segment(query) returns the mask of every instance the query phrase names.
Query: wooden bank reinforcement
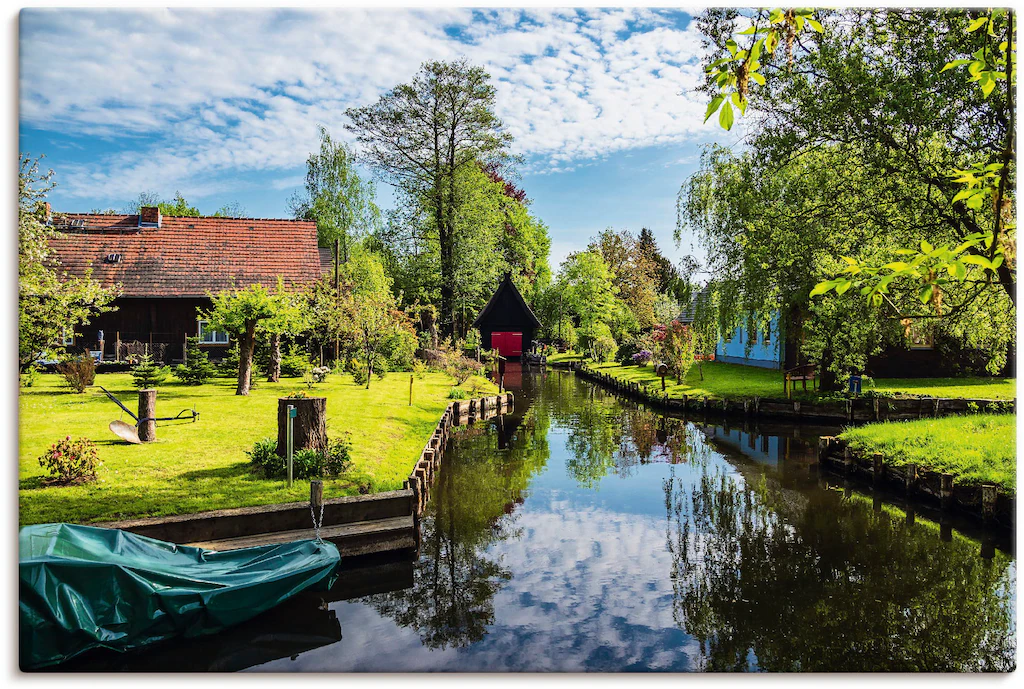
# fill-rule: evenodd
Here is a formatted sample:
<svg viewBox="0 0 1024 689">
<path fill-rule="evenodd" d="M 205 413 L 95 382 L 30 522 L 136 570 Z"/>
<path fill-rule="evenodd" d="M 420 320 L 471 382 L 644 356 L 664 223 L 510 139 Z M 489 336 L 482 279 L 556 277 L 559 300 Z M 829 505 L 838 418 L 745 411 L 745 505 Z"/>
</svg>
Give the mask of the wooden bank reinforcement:
<svg viewBox="0 0 1024 689">
<path fill-rule="evenodd" d="M 227 509 L 198 513 L 93 524 L 100 527 L 121 529 L 163 541 L 215 550 L 230 550 L 258 545 L 274 544 L 314 538 L 313 515 L 323 514 L 321 537 L 336 544 L 343 558 L 392 551 L 417 549 L 419 542 L 419 517 L 426 502 L 430 483 L 440 466 L 441 457 L 454 427 L 493 417 L 511 411 L 514 399 L 511 392 L 498 395 L 450 402 L 445 410 L 401 490 L 362 495 L 323 499 L 322 481 L 311 482 L 311 501 Z"/>
</svg>

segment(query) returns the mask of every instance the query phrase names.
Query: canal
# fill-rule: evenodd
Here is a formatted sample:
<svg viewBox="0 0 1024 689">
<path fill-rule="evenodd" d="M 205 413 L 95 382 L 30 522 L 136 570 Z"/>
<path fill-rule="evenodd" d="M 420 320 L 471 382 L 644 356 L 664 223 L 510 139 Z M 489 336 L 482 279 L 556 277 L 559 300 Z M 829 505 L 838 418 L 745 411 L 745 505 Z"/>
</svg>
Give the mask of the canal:
<svg viewBox="0 0 1024 689">
<path fill-rule="evenodd" d="M 898 498 L 815 472 L 816 438 L 839 429 L 785 424 L 744 425 L 721 418 L 674 418 L 619 398 L 565 371 L 525 371 L 505 378 L 517 396 L 514 413 L 467 427 L 449 446 L 423 518 L 419 556 L 350 563 L 329 594 L 304 594 L 240 628 L 212 638 L 171 644 L 127 656 L 93 655 L 61 670 L 438 671 L 1003 671 L 1015 668 L 1015 562 L 1009 542 L 919 507 L 908 511 Z"/>
</svg>

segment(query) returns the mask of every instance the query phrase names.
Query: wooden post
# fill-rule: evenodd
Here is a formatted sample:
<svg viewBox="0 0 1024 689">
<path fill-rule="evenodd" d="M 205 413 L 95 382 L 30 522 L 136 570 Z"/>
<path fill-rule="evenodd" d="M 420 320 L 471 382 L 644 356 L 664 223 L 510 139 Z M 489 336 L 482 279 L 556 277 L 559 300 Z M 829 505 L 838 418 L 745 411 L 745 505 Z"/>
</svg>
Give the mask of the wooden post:
<svg viewBox="0 0 1024 689">
<path fill-rule="evenodd" d="M 413 389 L 414 375 L 410 373 L 409 392 L 409 406 L 413 405 L 412 404 L 413 398 Z"/>
<path fill-rule="evenodd" d="M 323 482 L 320 480 L 313 480 L 310 484 L 310 506 L 313 514 L 318 520 L 320 517 L 320 511 L 324 501 L 323 498 Z"/>
<path fill-rule="evenodd" d="M 844 461 L 843 459 L 844 472 L 846 475 L 850 473 L 853 467 L 854 462 L 850 448 L 848 446 L 844 448 Z"/>
<path fill-rule="evenodd" d="M 819 437 L 818 446 L 818 462 L 821 463 L 826 459 L 831 445 L 832 437 L 826 436 Z"/>
<path fill-rule="evenodd" d="M 151 442 L 156 440 L 155 407 L 157 389 L 144 389 L 139 391 L 138 404 L 138 433 L 139 439 L 145 442 Z"/>
<path fill-rule="evenodd" d="M 948 473 L 942 473 L 940 479 L 940 497 L 941 507 L 943 510 L 947 510 L 951 508 L 953 503 L 953 475 Z"/>
<path fill-rule="evenodd" d="M 323 397 L 313 398 L 278 398 L 278 442 L 277 451 L 279 456 L 285 456 L 287 449 L 288 405 L 295 406 L 296 416 L 293 421 L 293 445 L 295 450 L 311 448 L 325 453 L 328 448 L 326 425 L 326 407 L 327 399 Z"/>
<path fill-rule="evenodd" d="M 906 509 L 906 525 L 910 526 L 914 525 L 916 517 L 916 513 L 913 504 L 908 503 Z"/>
<path fill-rule="evenodd" d="M 120 361 L 120 347 L 121 345 L 119 331 L 116 331 L 115 336 L 116 337 L 115 342 L 115 361 L 119 363 Z"/>
<path fill-rule="evenodd" d="M 906 476 L 906 492 L 911 493 L 916 488 L 917 480 L 917 464 L 911 463 L 905 466 Z"/>
<path fill-rule="evenodd" d="M 884 468 L 884 464 L 883 462 L 884 458 L 882 453 L 873 453 L 872 458 L 872 470 L 873 482 L 876 486 L 881 484 Z"/>
<path fill-rule="evenodd" d="M 982 496 L 983 518 L 986 523 L 990 523 L 994 520 L 997 495 L 997 486 L 990 484 L 986 484 L 982 486 Z"/>
</svg>

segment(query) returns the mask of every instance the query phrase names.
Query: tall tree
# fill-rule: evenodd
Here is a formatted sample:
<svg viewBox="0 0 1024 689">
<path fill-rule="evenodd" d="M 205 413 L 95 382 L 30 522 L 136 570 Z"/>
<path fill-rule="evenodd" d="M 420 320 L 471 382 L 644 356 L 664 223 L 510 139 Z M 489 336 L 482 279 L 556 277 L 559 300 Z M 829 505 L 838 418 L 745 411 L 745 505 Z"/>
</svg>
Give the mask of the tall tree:
<svg viewBox="0 0 1024 689">
<path fill-rule="evenodd" d="M 644 330 L 649 329 L 655 322 L 653 309 L 657 294 L 658 266 L 654 259 L 627 229 L 617 232 L 609 228 L 600 233 L 597 238 L 590 243 L 587 250 L 599 253 L 614 276 L 612 280 L 620 298 L 632 313 L 639 327 Z"/>
<path fill-rule="evenodd" d="M 609 325 L 615 316 L 620 303 L 617 297 L 618 291 L 614 284 L 614 275 L 599 252 L 590 250 L 569 255 L 560 270 L 557 287 L 562 298 L 562 308 L 575 316 L 579 325 L 580 335 L 588 339 L 593 339 L 609 329 Z"/>
<path fill-rule="evenodd" d="M 52 170 L 44 173 L 39 170 L 39 160 L 23 154 L 19 157 L 18 198 L 19 250 L 19 365 L 23 370 L 44 353 L 54 354 L 62 351 L 65 338 L 73 335 L 76 328 L 87 324 L 97 314 L 112 310 L 111 302 L 118 294 L 117 289 L 105 289 L 98 281 L 91 279 L 89 271 L 81 278 L 69 275 L 60 269 L 60 263 L 48 244 L 55 231 L 47 224 L 45 196 L 54 186 Z"/>
<path fill-rule="evenodd" d="M 460 203 L 457 184 L 459 172 L 468 167 L 503 162 L 511 138 L 494 112 L 495 91 L 485 70 L 461 59 L 451 62 L 426 62 L 410 83 L 399 85 L 385 94 L 374 104 L 345 111 L 351 120 L 348 128 L 355 132 L 369 162 L 401 191 L 423 207 L 424 212 L 432 221 L 429 231 L 437 237 L 440 262 L 440 316 L 442 332 L 447 335 L 453 334 L 455 321 L 456 222 Z"/>
<path fill-rule="evenodd" d="M 380 211 L 375 202 L 375 188 L 372 181 L 364 180 L 357 174 L 355 153 L 342 142 L 334 140 L 326 128 L 319 126 L 320 151 L 308 155 L 305 188 L 303 192 L 292 197 L 289 203 L 295 217 L 317 221 L 319 246 L 333 246 L 337 240 L 340 250 L 340 261 L 347 262 L 353 243 L 374 231 L 380 222 Z"/>
</svg>

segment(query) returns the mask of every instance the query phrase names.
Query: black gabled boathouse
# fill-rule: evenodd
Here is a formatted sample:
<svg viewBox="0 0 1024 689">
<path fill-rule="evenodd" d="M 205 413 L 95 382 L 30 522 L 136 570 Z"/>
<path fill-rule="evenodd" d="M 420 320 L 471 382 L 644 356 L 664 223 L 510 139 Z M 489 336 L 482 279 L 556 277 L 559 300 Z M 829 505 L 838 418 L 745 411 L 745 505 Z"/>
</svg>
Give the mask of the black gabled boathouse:
<svg viewBox="0 0 1024 689">
<path fill-rule="evenodd" d="M 473 326 L 479 329 L 481 336 L 481 346 L 485 349 L 497 349 L 502 356 L 508 359 L 518 359 L 529 349 L 537 330 L 541 324 L 512 281 L 511 274 L 506 274 L 502 282 L 475 320 Z"/>
</svg>

